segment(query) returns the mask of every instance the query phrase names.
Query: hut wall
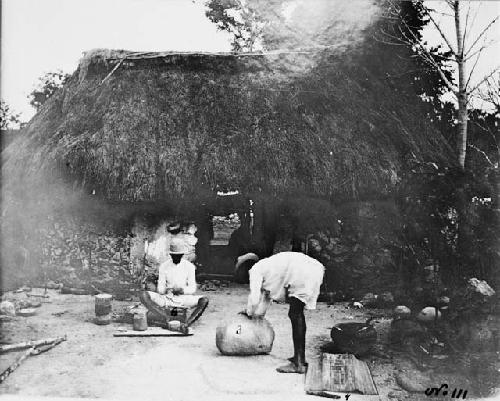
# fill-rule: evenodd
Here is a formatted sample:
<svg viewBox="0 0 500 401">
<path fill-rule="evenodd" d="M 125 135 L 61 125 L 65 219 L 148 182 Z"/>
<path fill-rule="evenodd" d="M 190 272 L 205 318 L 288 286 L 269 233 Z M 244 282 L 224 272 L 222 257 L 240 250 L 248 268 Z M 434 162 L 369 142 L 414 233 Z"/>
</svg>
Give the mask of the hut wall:
<svg viewBox="0 0 500 401">
<path fill-rule="evenodd" d="M 88 219 L 74 216 L 47 216 L 44 222 L 32 230 L 24 233 L 23 238 L 17 240 L 11 249 L 3 247 L 2 264 L 2 289 L 11 289 L 17 285 L 26 284 L 37 286 L 42 286 L 47 282 L 62 283 L 66 286 L 91 289 L 91 284 L 103 291 L 119 292 L 129 288 L 134 279 L 130 261 L 130 253 L 131 235 L 125 230 L 118 230 L 114 227 L 94 223 Z"/>
<path fill-rule="evenodd" d="M 131 266 L 136 275 L 140 275 L 147 264 L 149 273 L 157 273 L 158 266 L 169 258 L 168 249 L 173 238 L 179 238 L 184 241 L 187 251 L 185 256 L 189 261 L 194 262 L 197 260 L 196 247 L 198 240 L 196 233 L 198 229 L 196 224 L 189 222 L 181 225 L 181 232 L 175 235 L 168 232 L 167 228 L 168 224 L 179 221 L 174 217 L 163 219 L 158 222 L 152 227 L 147 224 L 144 220 L 137 218 L 132 227 L 132 235 L 130 253 Z"/>
<path fill-rule="evenodd" d="M 41 230 L 41 246 L 43 251 L 42 270 L 46 272 L 49 279 L 61 282 L 68 286 L 85 287 L 92 285 L 103 291 L 119 292 L 130 288 L 133 277 L 130 267 L 130 235 L 125 232 L 119 233 L 111 227 L 101 227 L 80 219 L 74 218 L 59 222 L 54 222 L 51 228 Z"/>
<path fill-rule="evenodd" d="M 339 224 L 332 229 L 320 230 L 314 233 L 308 241 L 308 250 L 311 255 L 316 257 L 326 265 L 325 289 L 329 291 L 340 292 L 349 297 L 358 297 L 370 292 L 378 294 L 387 290 L 397 294 L 401 291 L 404 281 L 400 274 L 401 268 L 398 263 L 400 256 L 400 249 L 398 245 L 398 230 L 401 226 L 398 212 L 396 207 L 392 201 L 378 201 L 376 202 L 357 202 L 344 205 L 339 212 Z"/>
<path fill-rule="evenodd" d="M 24 284 L 43 285 L 46 280 L 63 283 L 68 286 L 89 288 L 91 284 L 100 290 L 115 293 L 131 293 L 137 286 L 137 281 L 144 268 L 145 257 L 151 263 L 157 256 L 158 250 L 166 251 L 171 237 L 165 227 L 176 218 L 154 219 L 154 225 L 141 217 L 131 220 L 128 227 L 112 225 L 97 224 L 88 218 L 65 215 L 49 217 L 34 230 L 21 237 L 3 237 L 8 241 L 3 245 L 2 288 Z M 302 242 L 302 250 L 321 261 L 326 267 L 325 285 L 324 290 L 343 293 L 349 296 L 361 296 L 368 292 L 380 293 L 388 290 L 397 294 L 404 285 L 404 279 L 401 275 L 400 250 L 398 239 L 401 222 L 396 206 L 392 201 L 353 202 L 329 208 L 323 208 L 312 201 L 306 202 L 299 200 L 302 206 L 294 205 L 294 213 L 302 211 L 314 214 L 290 218 L 289 210 L 277 208 L 276 204 L 271 202 L 271 210 L 267 212 L 275 215 L 275 239 L 273 253 L 298 249 L 297 244 Z M 205 231 L 202 226 L 196 235 L 199 240 L 197 246 L 198 262 L 204 263 L 200 250 L 209 237 L 203 240 Z M 149 242 L 148 253 L 145 252 L 145 239 Z M 5 246 L 12 248 L 14 252 L 6 252 Z M 201 267 L 199 272 L 204 273 L 207 267 Z"/>
<path fill-rule="evenodd" d="M 404 286 L 404 279 L 401 275 L 399 237 L 401 222 L 397 208 L 392 200 L 352 202 L 335 206 L 311 200 L 307 202 L 300 200 L 301 206 L 293 204 L 285 205 L 278 224 L 273 253 L 294 250 L 302 251 L 319 260 L 325 265 L 326 271 L 323 291 L 342 293 L 348 297 L 359 297 L 368 292 L 378 293 L 390 291 L 397 295 Z M 293 214 L 289 213 L 290 205 L 293 206 Z"/>
</svg>

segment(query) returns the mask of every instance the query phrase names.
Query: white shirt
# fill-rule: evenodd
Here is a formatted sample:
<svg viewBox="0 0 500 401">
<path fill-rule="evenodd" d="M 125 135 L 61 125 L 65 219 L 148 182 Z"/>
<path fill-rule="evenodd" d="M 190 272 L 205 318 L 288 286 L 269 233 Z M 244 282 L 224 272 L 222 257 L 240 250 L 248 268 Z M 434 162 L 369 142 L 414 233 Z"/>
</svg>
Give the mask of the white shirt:
<svg viewBox="0 0 500 401">
<path fill-rule="evenodd" d="M 249 270 L 250 282 L 250 293 L 248 302 L 247 310 L 251 315 L 261 300 L 261 292 L 266 291 L 271 299 L 278 301 L 285 301 L 286 295 L 294 297 L 304 302 L 307 309 L 315 309 L 317 300 L 322 282 L 324 273 L 324 266 L 318 261 L 302 253 L 296 252 L 281 252 L 259 261 Z"/>
<path fill-rule="evenodd" d="M 166 294 L 167 289 L 182 288 L 185 295 L 196 293 L 195 267 L 192 263 L 182 258 L 179 264 L 175 265 L 170 258 L 159 266 L 159 273 L 157 291 L 160 294 Z"/>
</svg>

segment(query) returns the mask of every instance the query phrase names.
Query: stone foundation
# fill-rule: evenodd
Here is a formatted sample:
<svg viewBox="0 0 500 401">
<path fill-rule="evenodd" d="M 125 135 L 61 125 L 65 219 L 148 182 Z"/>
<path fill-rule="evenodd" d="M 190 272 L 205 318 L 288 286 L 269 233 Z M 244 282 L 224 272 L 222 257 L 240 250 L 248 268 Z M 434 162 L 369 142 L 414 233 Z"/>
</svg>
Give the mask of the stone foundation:
<svg viewBox="0 0 500 401">
<path fill-rule="evenodd" d="M 53 216 L 36 226 L 33 231 L 21 230 L 24 234 L 16 237 L 10 236 L 3 246 L 4 253 L 9 253 L 8 257 L 2 256 L 3 287 L 13 287 L 28 283 L 40 285 L 49 280 L 61 282 L 70 287 L 90 288 L 94 287 L 107 292 L 121 292 L 136 288 L 145 265 L 153 265 L 159 250 L 168 248 L 170 235 L 165 226 L 177 219 L 162 217 L 151 222 L 138 218 L 119 224 L 96 223 L 84 218 Z M 328 225 L 320 226 L 322 219 L 316 227 L 296 227 L 302 234 L 302 250 L 321 261 L 326 267 L 324 290 L 328 292 L 341 292 L 350 297 L 360 297 L 369 292 L 378 294 L 389 290 L 395 295 L 400 292 L 404 284 L 400 260 L 400 254 L 397 236 L 401 223 L 396 207 L 392 202 L 382 202 L 361 202 L 346 204 L 331 211 L 321 211 L 321 214 L 330 214 L 326 220 Z M 279 218 L 278 225 L 284 225 L 283 233 L 276 229 L 274 252 L 292 249 L 292 238 L 289 224 Z M 203 248 L 210 240 L 207 229 L 201 229 L 196 235 L 199 240 L 196 251 L 203 265 Z M 146 240 L 148 245 L 148 251 L 145 258 Z"/>
</svg>

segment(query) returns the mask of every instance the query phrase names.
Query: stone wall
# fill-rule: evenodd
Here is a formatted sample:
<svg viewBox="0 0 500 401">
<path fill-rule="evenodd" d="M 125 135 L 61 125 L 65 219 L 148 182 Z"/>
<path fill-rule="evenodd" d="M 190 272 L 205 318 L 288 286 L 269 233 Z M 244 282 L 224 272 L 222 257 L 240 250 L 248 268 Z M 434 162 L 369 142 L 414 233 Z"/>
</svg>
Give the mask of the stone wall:
<svg viewBox="0 0 500 401">
<path fill-rule="evenodd" d="M 42 284 L 47 279 L 74 287 L 88 287 L 92 285 L 100 290 L 114 293 L 126 291 L 136 287 L 146 261 L 155 257 L 155 255 L 145 255 L 145 240 L 149 241 L 149 254 L 161 241 L 164 249 L 168 246 L 170 236 L 166 229 L 167 224 L 174 221 L 174 217 L 151 221 L 137 218 L 118 225 L 90 219 L 62 216 L 49 217 L 32 232 L 24 230 L 24 236 L 8 237 L 9 241 L 3 245 L 3 250 L 10 247 L 15 251 L 12 257 L 6 258 L 2 255 L 3 263 L 2 267 L 3 283 L 10 282 L 10 286 L 27 283 Z M 302 239 L 302 250 L 321 261 L 326 266 L 325 291 L 340 292 L 349 297 L 359 297 L 368 292 L 379 293 L 389 290 L 395 294 L 402 291 L 404 280 L 400 263 L 400 250 L 398 239 L 401 222 L 394 202 L 361 202 L 345 204 L 333 209 L 320 210 L 320 218 L 312 225 L 308 225 L 312 220 L 306 216 L 299 224 L 295 221 L 295 232 L 299 231 Z M 274 253 L 292 249 L 293 224 L 278 216 L 280 228 L 276 231 Z M 205 230 L 196 233 L 200 240 L 197 245 L 200 257 L 200 250 L 208 240 L 202 238 Z M 318 212 L 319 208 L 310 206 L 313 211 Z"/>
<path fill-rule="evenodd" d="M 41 270 L 47 275 L 47 279 L 54 281 L 61 282 L 70 287 L 85 287 L 92 285 L 101 290 L 105 291 L 125 289 L 134 281 L 133 272 L 130 261 L 130 254 L 131 234 L 126 230 L 119 230 L 115 227 L 98 226 L 89 222 L 74 218 L 66 219 L 62 222 L 54 219 L 48 227 L 39 230 L 40 244 L 42 251 Z"/>
<path fill-rule="evenodd" d="M 136 275 L 140 275 L 144 269 L 146 264 L 150 273 L 155 273 L 160 263 L 163 263 L 168 257 L 168 250 L 171 242 L 174 237 L 182 239 L 184 241 L 187 251 L 185 255 L 186 259 L 192 262 L 196 261 L 196 245 L 198 240 L 195 235 L 197 228 L 195 224 L 188 221 L 180 221 L 180 232 L 177 234 L 173 234 L 167 230 L 168 224 L 178 222 L 178 219 L 174 217 L 163 218 L 151 227 L 144 219 L 136 218 L 131 228 L 132 236 L 130 250 L 130 257 L 131 269 Z"/>
<path fill-rule="evenodd" d="M 43 220 L 38 219 L 36 225 L 31 222 L 15 226 L 11 223 L 2 227 L 2 289 L 11 289 L 24 284 L 35 286 L 42 286 L 47 282 L 62 283 L 66 286 L 91 289 L 92 285 L 103 291 L 121 292 L 129 288 L 134 281 L 133 270 L 131 269 L 130 254 L 131 234 L 127 228 L 100 222 L 96 223 L 88 219 L 65 215 L 53 216 L 48 215 Z"/>
<path fill-rule="evenodd" d="M 384 291 L 401 292 L 404 285 L 400 263 L 401 251 L 398 234 L 402 224 L 395 204 L 391 201 L 350 202 L 337 206 L 326 207 L 326 205 L 308 203 L 309 210 L 305 211 L 303 216 L 292 218 L 287 221 L 280 220 L 273 253 L 292 250 L 295 235 L 295 249 L 306 253 L 322 262 L 326 268 L 324 291 L 340 293 L 349 298 L 361 296 L 368 292 L 379 294 Z"/>
<path fill-rule="evenodd" d="M 327 269 L 326 274 L 326 286 L 329 291 L 341 291 L 349 296 L 361 296 L 369 291 L 378 294 L 385 291 L 398 292 L 402 289 L 403 282 L 398 261 L 400 254 L 397 234 L 400 223 L 398 214 L 395 205 L 390 202 L 361 202 L 345 205 L 339 212 L 338 226 L 331 229 L 322 230 L 313 234 L 309 241 L 309 253 L 323 262 Z"/>
</svg>

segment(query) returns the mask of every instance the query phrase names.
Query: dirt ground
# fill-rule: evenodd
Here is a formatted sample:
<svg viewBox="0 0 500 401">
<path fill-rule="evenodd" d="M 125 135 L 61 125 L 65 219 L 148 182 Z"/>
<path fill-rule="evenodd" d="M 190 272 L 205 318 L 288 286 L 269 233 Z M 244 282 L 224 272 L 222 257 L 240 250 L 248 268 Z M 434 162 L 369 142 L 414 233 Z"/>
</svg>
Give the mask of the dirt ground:
<svg viewBox="0 0 500 401">
<path fill-rule="evenodd" d="M 2 322 L 1 340 L 4 344 L 67 335 L 67 340 L 44 354 L 29 357 L 0 387 L 0 396 L 4 399 L 36 399 L 40 397 L 165 400 L 284 400 L 311 400 L 320 398 L 304 394 L 304 375 L 283 375 L 275 371 L 292 353 L 291 327 L 287 316 L 288 309 L 286 305 L 273 304 L 267 316 L 277 333 L 271 355 L 250 357 L 227 357 L 220 354 L 215 345 L 215 330 L 219 322 L 228 319 L 244 308 L 248 289 L 243 286 L 232 285 L 206 294 L 210 299 L 210 305 L 203 316 L 194 326 L 194 335 L 189 337 L 142 338 L 113 337 L 113 332 L 124 323 L 115 323 L 105 326 L 94 325 L 94 301 L 91 295 L 64 295 L 49 289 L 50 303 L 43 303 L 33 317 L 15 317 Z M 329 341 L 330 329 L 335 323 L 365 321 L 369 313 L 383 315 L 384 311 L 354 310 L 344 303 L 331 306 L 319 302 L 317 310 L 306 312 L 307 328 L 307 357 L 311 359 L 318 356 L 320 346 Z M 378 355 L 365 358 L 370 368 L 381 399 L 410 400 L 428 399 L 424 394 L 412 394 L 404 390 L 396 383 L 395 375 L 399 373 L 413 374 L 411 362 L 383 356 L 379 351 Z M 379 343 L 383 345 L 387 340 L 387 330 L 391 319 L 377 318 L 375 325 L 379 333 Z M 1 356 L 0 366 L 1 372 L 14 361 L 20 353 L 12 352 Z M 113 301 L 113 311 L 121 311 L 134 302 Z M 13 294 L 19 298 L 26 298 L 25 294 Z M 354 394 L 349 400 L 358 399 Z"/>
</svg>

